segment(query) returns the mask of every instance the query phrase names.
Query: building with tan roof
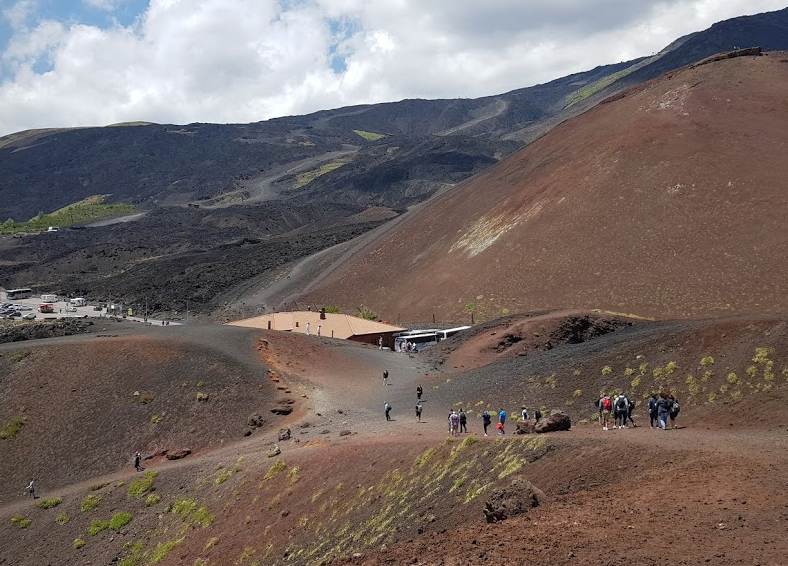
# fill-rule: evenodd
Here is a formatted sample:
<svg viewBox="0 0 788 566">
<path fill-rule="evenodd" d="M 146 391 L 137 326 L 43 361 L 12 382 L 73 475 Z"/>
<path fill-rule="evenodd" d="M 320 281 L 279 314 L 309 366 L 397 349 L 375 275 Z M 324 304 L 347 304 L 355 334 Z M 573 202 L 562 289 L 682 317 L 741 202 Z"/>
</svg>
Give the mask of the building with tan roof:
<svg viewBox="0 0 788 566">
<path fill-rule="evenodd" d="M 406 329 L 388 324 L 364 319 L 344 314 L 307 311 L 295 311 L 272 313 L 235 321 L 228 324 L 243 327 L 292 332 L 351 340 L 376 345 L 382 337 L 384 346 L 393 347 L 394 343 L 394 334 L 401 332 Z"/>
</svg>

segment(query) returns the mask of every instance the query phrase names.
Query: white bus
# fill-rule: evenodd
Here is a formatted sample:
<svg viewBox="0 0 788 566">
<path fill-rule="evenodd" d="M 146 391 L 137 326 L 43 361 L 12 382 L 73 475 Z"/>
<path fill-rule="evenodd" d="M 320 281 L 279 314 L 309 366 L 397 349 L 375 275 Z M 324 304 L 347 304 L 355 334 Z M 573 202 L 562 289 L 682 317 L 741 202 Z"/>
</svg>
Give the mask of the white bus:
<svg viewBox="0 0 788 566">
<path fill-rule="evenodd" d="M 25 299 L 32 297 L 33 291 L 29 288 L 20 288 L 16 289 L 6 290 L 6 299 L 10 301 L 12 300 Z"/>
</svg>

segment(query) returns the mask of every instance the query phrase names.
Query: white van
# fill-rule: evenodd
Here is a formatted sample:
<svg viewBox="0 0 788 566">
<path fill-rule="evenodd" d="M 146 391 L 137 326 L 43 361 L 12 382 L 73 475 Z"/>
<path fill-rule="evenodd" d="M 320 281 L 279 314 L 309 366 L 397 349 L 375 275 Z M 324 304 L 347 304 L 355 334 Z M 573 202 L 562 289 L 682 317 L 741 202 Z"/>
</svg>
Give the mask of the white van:
<svg viewBox="0 0 788 566">
<path fill-rule="evenodd" d="M 84 298 L 80 297 L 77 298 L 73 298 L 69 301 L 72 306 L 77 307 L 82 307 L 86 306 L 87 302 L 88 301 Z"/>
<path fill-rule="evenodd" d="M 41 297 L 41 301 L 44 303 L 54 303 L 58 301 L 57 295 L 51 294 L 42 294 Z"/>
</svg>

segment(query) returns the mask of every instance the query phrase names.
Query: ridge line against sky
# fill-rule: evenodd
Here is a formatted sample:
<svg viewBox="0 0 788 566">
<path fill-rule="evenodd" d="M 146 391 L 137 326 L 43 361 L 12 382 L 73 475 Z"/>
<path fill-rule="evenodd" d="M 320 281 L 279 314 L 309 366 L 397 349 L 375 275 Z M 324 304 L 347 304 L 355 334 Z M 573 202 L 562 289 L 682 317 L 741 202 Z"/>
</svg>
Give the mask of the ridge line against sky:
<svg viewBox="0 0 788 566">
<path fill-rule="evenodd" d="M 382 2 L 351 0 L 0 0 L 0 135 L 31 128 L 99 125 L 138 120 L 163 123 L 215 122 L 248 122 L 350 105 L 416 98 L 478 97 L 510 91 L 596 67 L 654 54 L 678 37 L 705 29 L 719 20 L 785 8 L 785 0 L 596 0 L 490 0 L 482 3 L 471 0 L 402 0 Z"/>
</svg>

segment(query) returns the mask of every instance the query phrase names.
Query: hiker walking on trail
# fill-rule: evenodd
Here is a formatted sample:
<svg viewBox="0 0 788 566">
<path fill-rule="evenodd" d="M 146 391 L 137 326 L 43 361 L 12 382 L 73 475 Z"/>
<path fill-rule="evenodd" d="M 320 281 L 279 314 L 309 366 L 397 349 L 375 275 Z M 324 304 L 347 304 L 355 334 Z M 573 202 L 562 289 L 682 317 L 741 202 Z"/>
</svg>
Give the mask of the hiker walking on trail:
<svg viewBox="0 0 788 566">
<path fill-rule="evenodd" d="M 633 428 L 636 428 L 637 425 L 635 423 L 632 416 L 634 412 L 635 404 L 635 400 L 627 398 L 628 402 L 628 408 L 626 417 L 625 422 L 625 426 L 627 421 L 630 422 Z"/>
<path fill-rule="evenodd" d="M 466 433 L 468 432 L 467 427 L 467 416 L 463 409 L 461 408 L 460 407 L 459 417 L 460 433 Z"/>
<path fill-rule="evenodd" d="M 141 452 L 137 451 L 134 456 L 134 466 L 135 470 L 139 472 L 144 470 L 143 469 L 141 465 L 141 459 L 142 461 Z"/>
<path fill-rule="evenodd" d="M 542 414 L 540 410 L 535 408 L 534 413 L 535 422 L 538 424 L 542 417 Z"/>
<path fill-rule="evenodd" d="M 600 424 L 601 424 L 604 431 L 608 431 L 608 423 L 610 419 L 613 404 L 611 399 L 609 395 L 603 394 L 598 401 L 599 415 Z"/>
<path fill-rule="evenodd" d="M 416 405 L 415 410 L 418 422 L 421 422 L 422 408 L 422 406 L 421 401 L 418 401 Z"/>
<path fill-rule="evenodd" d="M 650 422 L 650 428 L 659 427 L 658 419 L 657 406 L 658 397 L 656 393 L 653 393 L 650 398 L 648 402 L 648 410 Z"/>
<path fill-rule="evenodd" d="M 449 427 L 451 436 L 456 436 L 458 433 L 460 425 L 460 419 L 459 415 L 456 411 L 452 410 L 449 416 Z"/>
<path fill-rule="evenodd" d="M 507 413 L 504 409 L 500 409 L 498 416 L 498 420 L 499 420 L 497 428 L 500 434 L 505 434 L 505 425 L 507 417 Z"/>
<path fill-rule="evenodd" d="M 388 386 L 388 379 L 389 375 L 388 370 L 384 370 L 383 373 L 383 381 L 385 386 Z"/>
<path fill-rule="evenodd" d="M 661 392 L 656 404 L 659 427 L 663 430 L 666 430 L 669 423 L 669 418 L 671 403 L 666 393 Z"/>
<path fill-rule="evenodd" d="M 418 385 L 416 389 L 417 399 L 420 400 L 421 400 L 423 393 L 423 389 L 421 385 Z"/>
<path fill-rule="evenodd" d="M 488 427 L 490 426 L 491 422 L 491 417 L 488 411 L 486 409 L 482 414 L 483 428 L 484 432 L 484 436 L 488 436 Z"/>
<path fill-rule="evenodd" d="M 390 413 L 392 408 L 391 404 L 389 402 L 385 402 L 384 405 L 385 416 L 387 421 L 391 421 Z"/>
<path fill-rule="evenodd" d="M 529 416 L 528 415 L 527 408 L 524 406 L 522 406 L 521 409 L 521 417 L 522 421 L 528 421 Z"/>
<path fill-rule="evenodd" d="M 32 479 L 29 483 L 25 488 L 25 493 L 31 497 L 32 499 L 36 499 L 37 498 L 35 494 L 35 479 Z"/>
<path fill-rule="evenodd" d="M 668 397 L 671 403 L 669 412 L 670 422 L 671 428 L 676 428 L 676 419 L 680 411 L 680 406 L 678 401 L 672 394 Z"/>
<path fill-rule="evenodd" d="M 379 350 L 383 351 L 383 340 L 382 336 L 380 336 L 378 342 Z"/>
<path fill-rule="evenodd" d="M 627 398 L 622 391 L 615 399 L 614 404 L 614 425 L 619 429 L 624 429 L 629 408 L 629 403 Z"/>
</svg>

